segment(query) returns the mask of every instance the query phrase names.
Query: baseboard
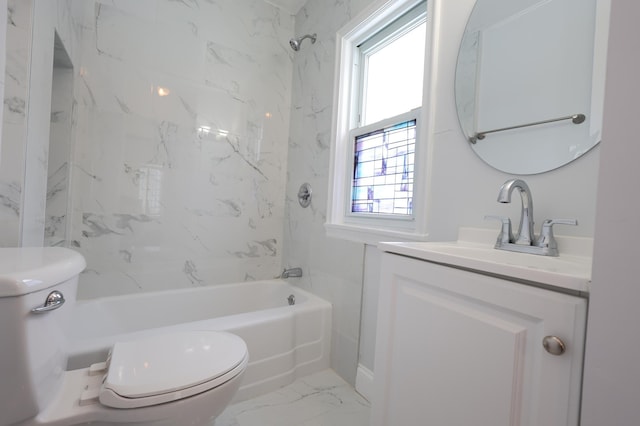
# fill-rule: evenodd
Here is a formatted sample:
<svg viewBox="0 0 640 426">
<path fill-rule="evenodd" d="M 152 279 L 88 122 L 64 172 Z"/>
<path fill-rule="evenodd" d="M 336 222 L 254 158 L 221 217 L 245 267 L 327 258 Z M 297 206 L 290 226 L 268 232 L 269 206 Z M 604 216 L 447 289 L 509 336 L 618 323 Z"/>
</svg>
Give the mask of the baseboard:
<svg viewBox="0 0 640 426">
<path fill-rule="evenodd" d="M 355 388 L 358 393 L 363 396 L 366 400 L 371 401 L 371 396 L 373 389 L 373 372 L 361 364 L 358 364 L 356 379 Z"/>
</svg>

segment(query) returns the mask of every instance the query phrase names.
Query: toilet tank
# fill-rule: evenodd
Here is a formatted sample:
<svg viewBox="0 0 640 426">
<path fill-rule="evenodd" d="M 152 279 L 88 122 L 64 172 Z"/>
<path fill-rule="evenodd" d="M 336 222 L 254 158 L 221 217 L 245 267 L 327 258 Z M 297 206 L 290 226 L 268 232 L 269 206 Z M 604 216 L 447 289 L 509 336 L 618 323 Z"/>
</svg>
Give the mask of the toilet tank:
<svg viewBox="0 0 640 426">
<path fill-rule="evenodd" d="M 59 390 L 67 361 L 65 332 L 76 297 L 78 276 L 86 265 L 84 258 L 77 252 L 59 247 L 31 248 L 0 248 L 0 414 L 0 426 L 10 425 L 34 416 L 44 409 Z M 32 309 L 42 306 L 50 293 L 55 290 L 61 292 L 65 300 L 59 308 L 35 314 Z"/>
</svg>

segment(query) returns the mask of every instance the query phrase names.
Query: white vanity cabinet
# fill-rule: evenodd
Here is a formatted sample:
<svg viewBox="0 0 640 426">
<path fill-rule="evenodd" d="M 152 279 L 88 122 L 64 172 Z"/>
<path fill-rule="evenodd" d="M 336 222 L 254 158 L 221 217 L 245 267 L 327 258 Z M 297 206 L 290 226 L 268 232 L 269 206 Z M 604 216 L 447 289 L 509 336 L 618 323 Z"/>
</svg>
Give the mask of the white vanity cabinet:
<svg viewBox="0 0 640 426">
<path fill-rule="evenodd" d="M 586 323 L 587 302 L 584 298 L 439 264 L 384 252 L 381 273 L 371 424 L 377 426 L 553 426 L 578 425 L 584 340 Z M 542 345 L 547 335 L 547 342 L 556 343 L 556 337 L 565 344 L 564 354 L 556 355 L 549 353 Z"/>
</svg>

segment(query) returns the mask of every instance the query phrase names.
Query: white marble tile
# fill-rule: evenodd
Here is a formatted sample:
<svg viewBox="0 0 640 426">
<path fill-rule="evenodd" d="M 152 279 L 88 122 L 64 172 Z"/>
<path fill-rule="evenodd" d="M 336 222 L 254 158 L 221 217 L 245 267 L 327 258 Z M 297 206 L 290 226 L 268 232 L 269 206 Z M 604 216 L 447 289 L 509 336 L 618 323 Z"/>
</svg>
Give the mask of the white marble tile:
<svg viewBox="0 0 640 426">
<path fill-rule="evenodd" d="M 178 22 L 172 24 L 156 22 L 154 26 L 154 41 L 145 47 L 152 51 L 152 68 L 160 72 L 199 83 L 203 80 L 206 48 L 207 42 L 198 36 L 191 27 L 183 25 Z"/>
<path fill-rule="evenodd" d="M 78 83 L 78 117 L 74 163 L 72 239 L 90 259 L 91 274 L 83 274 L 81 297 L 163 289 L 168 285 L 176 287 L 269 278 L 279 273 L 282 253 L 282 231 L 290 102 L 291 59 L 282 46 L 291 35 L 293 18 L 281 19 L 278 9 L 261 1 L 235 2 L 212 2 L 155 0 L 148 14 L 131 2 L 101 0 L 89 15 Z M 220 52 L 220 61 L 214 67 L 208 45 Z M 105 284 L 110 280 L 124 280 L 123 285 Z"/>
<path fill-rule="evenodd" d="M 302 378 L 281 389 L 259 397 L 229 406 L 216 420 L 213 425 L 220 426 L 364 426 L 369 424 L 369 404 L 332 370 L 325 371 Z"/>
<path fill-rule="evenodd" d="M 72 117 L 73 154 L 67 168 L 72 180 L 65 185 L 64 161 L 54 153 L 52 164 L 62 171 L 49 170 L 51 195 L 66 185 L 70 190 L 70 203 L 51 197 L 47 227 L 50 244 L 63 229 L 63 218 L 69 217 L 70 245 L 80 250 L 89 260 L 88 273 L 83 274 L 82 297 L 274 277 L 281 270 L 286 170 L 291 90 L 292 55 L 286 43 L 293 34 L 293 18 L 261 0 L 236 1 L 102 0 L 57 0 L 48 4 L 52 11 L 48 18 L 56 27 L 75 65 L 74 107 Z M 0 221 L 9 225 L 0 236 L 4 244 L 14 244 L 19 231 L 23 182 L 23 160 L 26 134 L 24 127 L 26 115 L 31 1 L 8 1 L 8 44 L 3 137 L 17 142 L 3 145 L 3 153 L 19 155 L 0 169 Z M 217 64 L 207 47 L 214 46 L 220 60 Z M 46 150 L 33 158 L 45 164 Z M 61 204 L 69 204 L 72 211 L 64 212 Z M 44 212 L 32 211 L 30 218 Z"/>
<path fill-rule="evenodd" d="M 296 16 L 296 35 L 317 33 L 317 40 L 315 44 L 306 43 L 294 56 L 291 110 L 291 122 L 289 139 L 287 196 L 284 232 L 284 262 L 287 267 L 304 266 L 305 274 L 299 284 L 333 303 L 332 367 L 343 377 L 354 383 L 358 354 L 357 345 L 359 332 L 364 246 L 326 237 L 324 226 L 327 208 L 327 190 L 329 183 L 329 153 L 331 133 L 335 55 L 335 32 L 373 1 L 357 0 L 335 2 L 330 8 L 321 0 L 309 0 Z M 314 190 L 311 206 L 305 210 L 300 207 L 296 196 L 299 186 L 304 182 L 309 182 Z"/>
<path fill-rule="evenodd" d="M 26 118 L 29 75 L 30 37 L 31 2 L 15 0 L 9 0 L 7 4 L 6 57 L 4 83 L 2 141 L 2 149 L 0 160 L 0 241 L 3 246 L 15 246 L 19 244 L 20 215 L 22 211 L 21 201 L 24 182 L 24 174 L 26 131 Z"/>
<path fill-rule="evenodd" d="M 64 245 L 67 235 L 67 212 L 69 197 L 69 172 L 71 153 L 71 141 L 73 89 L 73 70 L 66 68 L 54 67 L 52 91 L 52 106 L 49 145 L 49 149 L 46 203 L 45 214 L 45 227 L 44 244 L 47 246 Z"/>
<path fill-rule="evenodd" d="M 155 26 L 152 20 L 134 16 L 122 10 L 103 3 L 97 3 L 95 10 L 95 49 L 99 55 L 103 55 L 125 63 L 146 67 L 152 67 L 155 50 Z"/>
<path fill-rule="evenodd" d="M 47 171 L 48 149 L 47 143 L 50 125 L 51 61 L 53 54 L 53 29 L 73 52 L 79 41 L 76 11 L 72 7 L 70 0 L 62 0 L 55 2 L 38 2 L 34 13 L 33 2 L 24 0 L 16 1 L 8 1 L 7 14 L 7 41 L 2 148 L 4 161 L 0 165 L 0 213 L 3 223 L 0 241 L 5 246 L 24 244 L 34 245 L 42 243 L 44 237 L 47 176 L 56 170 Z M 56 215 L 58 221 L 63 215 Z M 32 29 L 32 23 L 37 27 Z"/>
<path fill-rule="evenodd" d="M 133 1 L 129 0 L 97 0 L 91 3 L 101 4 L 105 4 L 135 17 L 148 20 L 153 20 L 157 17 L 158 0 L 137 0 Z M 76 2 L 86 2 L 86 0 L 72 0 Z"/>
</svg>

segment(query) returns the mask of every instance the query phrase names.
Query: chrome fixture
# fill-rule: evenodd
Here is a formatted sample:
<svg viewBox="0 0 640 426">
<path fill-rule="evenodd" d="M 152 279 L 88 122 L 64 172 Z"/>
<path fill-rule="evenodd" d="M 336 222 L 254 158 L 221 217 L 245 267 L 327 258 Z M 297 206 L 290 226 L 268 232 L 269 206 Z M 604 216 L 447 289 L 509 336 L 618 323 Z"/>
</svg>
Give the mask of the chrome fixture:
<svg viewBox="0 0 640 426">
<path fill-rule="evenodd" d="M 291 305 L 289 306 L 295 305 L 295 296 L 296 295 L 292 294 L 287 297 L 288 304 Z"/>
<path fill-rule="evenodd" d="M 572 115 L 566 116 L 553 119 L 550 119 L 512 126 L 480 132 L 477 133 L 469 138 L 469 140 L 473 145 L 479 140 L 483 140 L 487 134 L 505 131 L 527 127 L 534 126 L 568 120 L 571 120 L 573 124 L 581 124 L 586 120 L 586 116 L 583 114 L 574 114 Z"/>
<path fill-rule="evenodd" d="M 485 216 L 485 219 L 493 219 L 501 221 L 501 229 L 495 245 L 496 249 L 548 256 L 559 256 L 558 247 L 553 234 L 553 224 L 577 225 L 577 219 L 548 219 L 543 222 L 540 235 L 537 239 L 534 234 L 533 209 L 533 203 L 530 189 L 526 183 L 519 179 L 511 179 L 504 183 L 500 190 L 497 201 L 503 203 L 509 203 L 511 199 L 511 194 L 514 189 L 518 188 L 522 202 L 520 222 L 517 234 L 512 234 L 511 218 L 498 216 Z"/>
<path fill-rule="evenodd" d="M 554 224 L 577 225 L 577 220 L 573 219 L 548 219 L 543 222 L 540 235 L 537 240 L 535 245 L 545 253 L 550 256 L 558 256 L 559 252 L 558 251 L 557 243 L 554 237 L 552 228 Z"/>
<path fill-rule="evenodd" d="M 297 195 L 298 197 L 299 204 L 304 208 L 308 207 L 311 203 L 312 195 L 312 189 L 309 183 L 303 183 L 300 187 Z"/>
<path fill-rule="evenodd" d="M 515 240 L 512 231 L 512 227 L 510 218 L 492 215 L 487 215 L 484 219 L 493 219 L 497 220 L 501 222 L 501 230 L 498 236 L 496 244 L 508 244 Z"/>
<path fill-rule="evenodd" d="M 302 41 L 307 38 L 310 39 L 312 44 L 316 43 L 317 36 L 316 32 L 315 34 L 309 35 L 309 34 L 296 38 L 292 38 L 289 42 L 291 47 L 294 51 L 298 51 L 300 50 L 300 46 Z"/>
<path fill-rule="evenodd" d="M 32 309 L 31 312 L 36 314 L 45 313 L 59 308 L 65 303 L 65 299 L 62 293 L 56 290 L 50 293 L 45 300 L 44 304 L 38 307 Z"/>
<path fill-rule="evenodd" d="M 303 273 L 301 268 L 299 267 L 295 267 L 297 268 L 284 269 L 283 273 L 281 274 L 281 278 L 283 278 L 302 277 Z"/>
<path fill-rule="evenodd" d="M 511 203 L 511 195 L 514 189 L 518 188 L 521 198 L 522 204 L 520 224 L 517 233 L 514 237 L 513 244 L 526 245 L 530 245 L 534 242 L 533 225 L 534 227 L 533 216 L 533 202 L 530 189 L 525 181 L 518 179 L 511 179 L 503 184 L 498 195 L 497 201 L 501 203 Z"/>
</svg>

